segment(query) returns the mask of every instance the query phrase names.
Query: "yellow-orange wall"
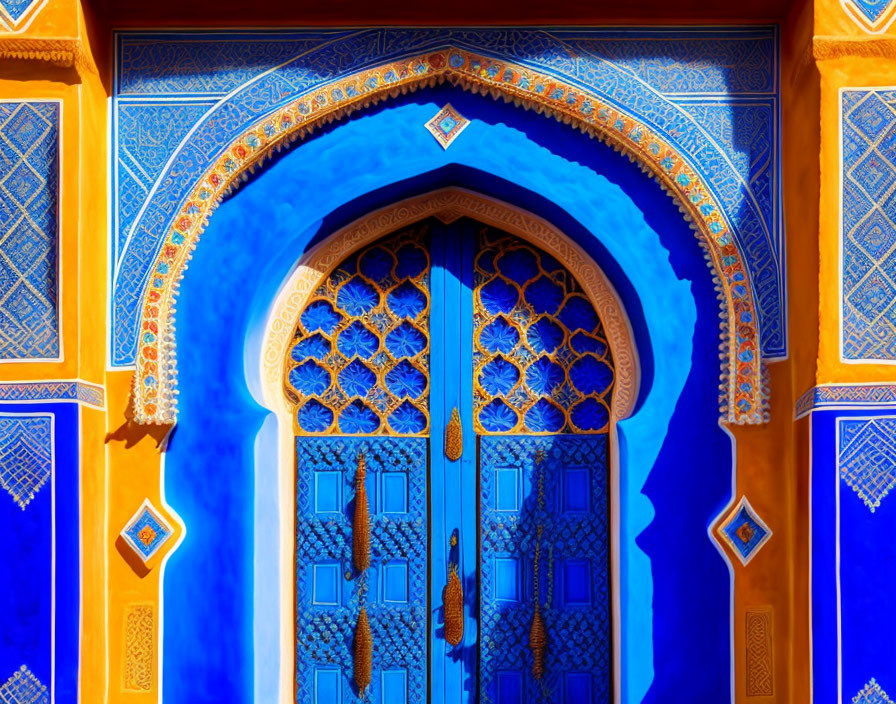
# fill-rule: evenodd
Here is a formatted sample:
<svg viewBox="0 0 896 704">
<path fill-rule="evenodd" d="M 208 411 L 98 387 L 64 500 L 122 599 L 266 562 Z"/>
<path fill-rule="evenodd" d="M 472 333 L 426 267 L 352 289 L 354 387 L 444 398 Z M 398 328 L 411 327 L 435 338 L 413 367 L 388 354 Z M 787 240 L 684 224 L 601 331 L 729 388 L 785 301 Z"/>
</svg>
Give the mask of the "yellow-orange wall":
<svg viewBox="0 0 896 704">
<path fill-rule="evenodd" d="M 754 606 L 772 606 L 775 614 L 775 696 L 758 701 L 787 703 L 808 701 L 808 635 L 807 446 L 792 417 L 796 398 L 819 382 L 892 380 L 892 366 L 844 364 L 839 360 L 839 87 L 896 84 L 896 25 L 883 35 L 871 36 L 848 17 L 838 0 L 797 1 L 782 18 L 783 182 L 788 265 L 789 359 L 770 365 L 771 421 L 763 427 L 731 427 L 737 446 L 737 497 L 745 494 L 776 535 L 746 568 L 733 560 L 736 580 L 734 629 L 737 702 L 756 702 L 745 694 L 744 610 Z M 23 33 L 0 33 L 0 99 L 57 98 L 62 99 L 61 306 L 63 362 L 2 365 L 2 381 L 79 378 L 106 385 L 106 410 L 82 410 L 83 576 L 82 702 L 155 701 L 158 673 L 154 671 L 153 688 L 145 693 L 123 691 L 124 612 L 129 603 L 159 603 L 159 562 L 176 543 L 183 528 L 162 511 L 176 533 L 145 570 L 130 560 L 116 539 L 122 526 L 147 496 L 160 511 L 160 456 L 166 428 L 140 428 L 128 419 L 131 371 L 106 371 L 108 105 L 111 34 L 102 17 L 86 18 L 77 0 L 49 0 Z M 155 21 L 147 13 L 145 26 Z"/>
</svg>

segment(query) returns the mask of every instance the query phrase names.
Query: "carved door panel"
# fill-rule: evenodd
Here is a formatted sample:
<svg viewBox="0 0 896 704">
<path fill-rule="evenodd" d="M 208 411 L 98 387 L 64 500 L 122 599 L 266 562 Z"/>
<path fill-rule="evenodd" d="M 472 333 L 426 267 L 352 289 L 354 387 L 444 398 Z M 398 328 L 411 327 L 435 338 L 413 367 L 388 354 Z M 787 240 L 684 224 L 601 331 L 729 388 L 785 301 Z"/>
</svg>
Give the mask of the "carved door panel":
<svg viewBox="0 0 896 704">
<path fill-rule="evenodd" d="M 532 702 L 603 704 L 611 701 L 611 631 L 608 499 L 608 445 L 609 404 L 614 378 L 609 347 L 597 315 L 572 274 L 555 259 L 527 243 L 490 228 L 479 229 L 474 286 L 474 427 L 479 437 L 480 489 L 480 538 L 479 669 L 481 701 L 493 704 Z"/>
<path fill-rule="evenodd" d="M 467 219 L 448 225 L 431 221 L 389 236 L 353 254 L 327 275 L 302 310 L 287 367 L 296 441 L 296 701 L 300 704 L 382 703 L 509 704 L 536 702 L 598 704 L 610 701 L 611 650 L 607 435 L 613 368 L 599 319 L 571 273 L 549 255 L 515 237 Z"/>
</svg>

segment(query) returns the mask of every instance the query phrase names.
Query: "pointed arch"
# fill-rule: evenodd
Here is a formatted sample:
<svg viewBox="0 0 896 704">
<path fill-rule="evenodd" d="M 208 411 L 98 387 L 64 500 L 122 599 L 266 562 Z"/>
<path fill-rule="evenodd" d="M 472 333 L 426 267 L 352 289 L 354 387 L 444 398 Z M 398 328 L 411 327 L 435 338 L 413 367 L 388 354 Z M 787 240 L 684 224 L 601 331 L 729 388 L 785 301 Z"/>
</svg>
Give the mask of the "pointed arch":
<svg viewBox="0 0 896 704">
<path fill-rule="evenodd" d="M 212 213 L 221 200 L 269 156 L 318 127 L 391 96 L 446 81 L 470 91 L 485 94 L 542 112 L 604 141 L 633 160 L 673 197 L 699 238 L 716 277 L 722 305 L 722 379 L 720 387 L 720 410 L 724 421 L 736 423 L 762 423 L 766 417 L 760 350 L 759 319 L 748 271 L 733 234 L 729 220 L 688 159 L 652 129 L 590 92 L 532 68 L 456 48 L 448 48 L 387 63 L 351 74 L 270 113 L 237 137 L 194 185 L 156 255 L 140 312 L 134 393 L 135 418 L 142 423 L 174 423 L 176 419 L 176 354 L 174 332 L 176 291 L 188 259 Z"/>
</svg>

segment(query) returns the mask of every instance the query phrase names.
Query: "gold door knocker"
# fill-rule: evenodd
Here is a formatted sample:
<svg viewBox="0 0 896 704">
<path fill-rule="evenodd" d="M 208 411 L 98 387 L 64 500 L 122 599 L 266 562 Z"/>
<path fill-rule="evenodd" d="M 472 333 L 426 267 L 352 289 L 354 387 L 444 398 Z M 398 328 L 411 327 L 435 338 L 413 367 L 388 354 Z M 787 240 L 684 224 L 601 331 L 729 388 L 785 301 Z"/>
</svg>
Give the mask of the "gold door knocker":
<svg viewBox="0 0 896 704">
<path fill-rule="evenodd" d="M 458 546 L 457 531 L 452 535 L 450 541 L 448 580 L 443 592 L 444 620 L 445 639 L 451 646 L 457 646 L 463 640 L 464 624 L 463 589 L 458 570 L 458 559 L 452 557 L 450 553 L 456 551 Z"/>
</svg>

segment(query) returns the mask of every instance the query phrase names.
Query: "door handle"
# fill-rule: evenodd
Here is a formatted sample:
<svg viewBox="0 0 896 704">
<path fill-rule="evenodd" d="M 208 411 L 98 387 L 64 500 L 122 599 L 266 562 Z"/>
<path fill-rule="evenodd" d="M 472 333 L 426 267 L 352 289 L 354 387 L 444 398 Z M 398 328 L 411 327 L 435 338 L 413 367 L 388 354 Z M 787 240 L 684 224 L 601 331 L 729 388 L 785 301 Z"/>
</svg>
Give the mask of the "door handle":
<svg viewBox="0 0 896 704">
<path fill-rule="evenodd" d="M 463 640 L 464 626 L 463 589 L 459 575 L 457 560 L 451 560 L 450 551 L 456 550 L 458 542 L 456 530 L 451 537 L 450 542 L 448 579 L 443 592 L 444 624 L 445 639 L 451 646 L 457 646 Z"/>
</svg>

